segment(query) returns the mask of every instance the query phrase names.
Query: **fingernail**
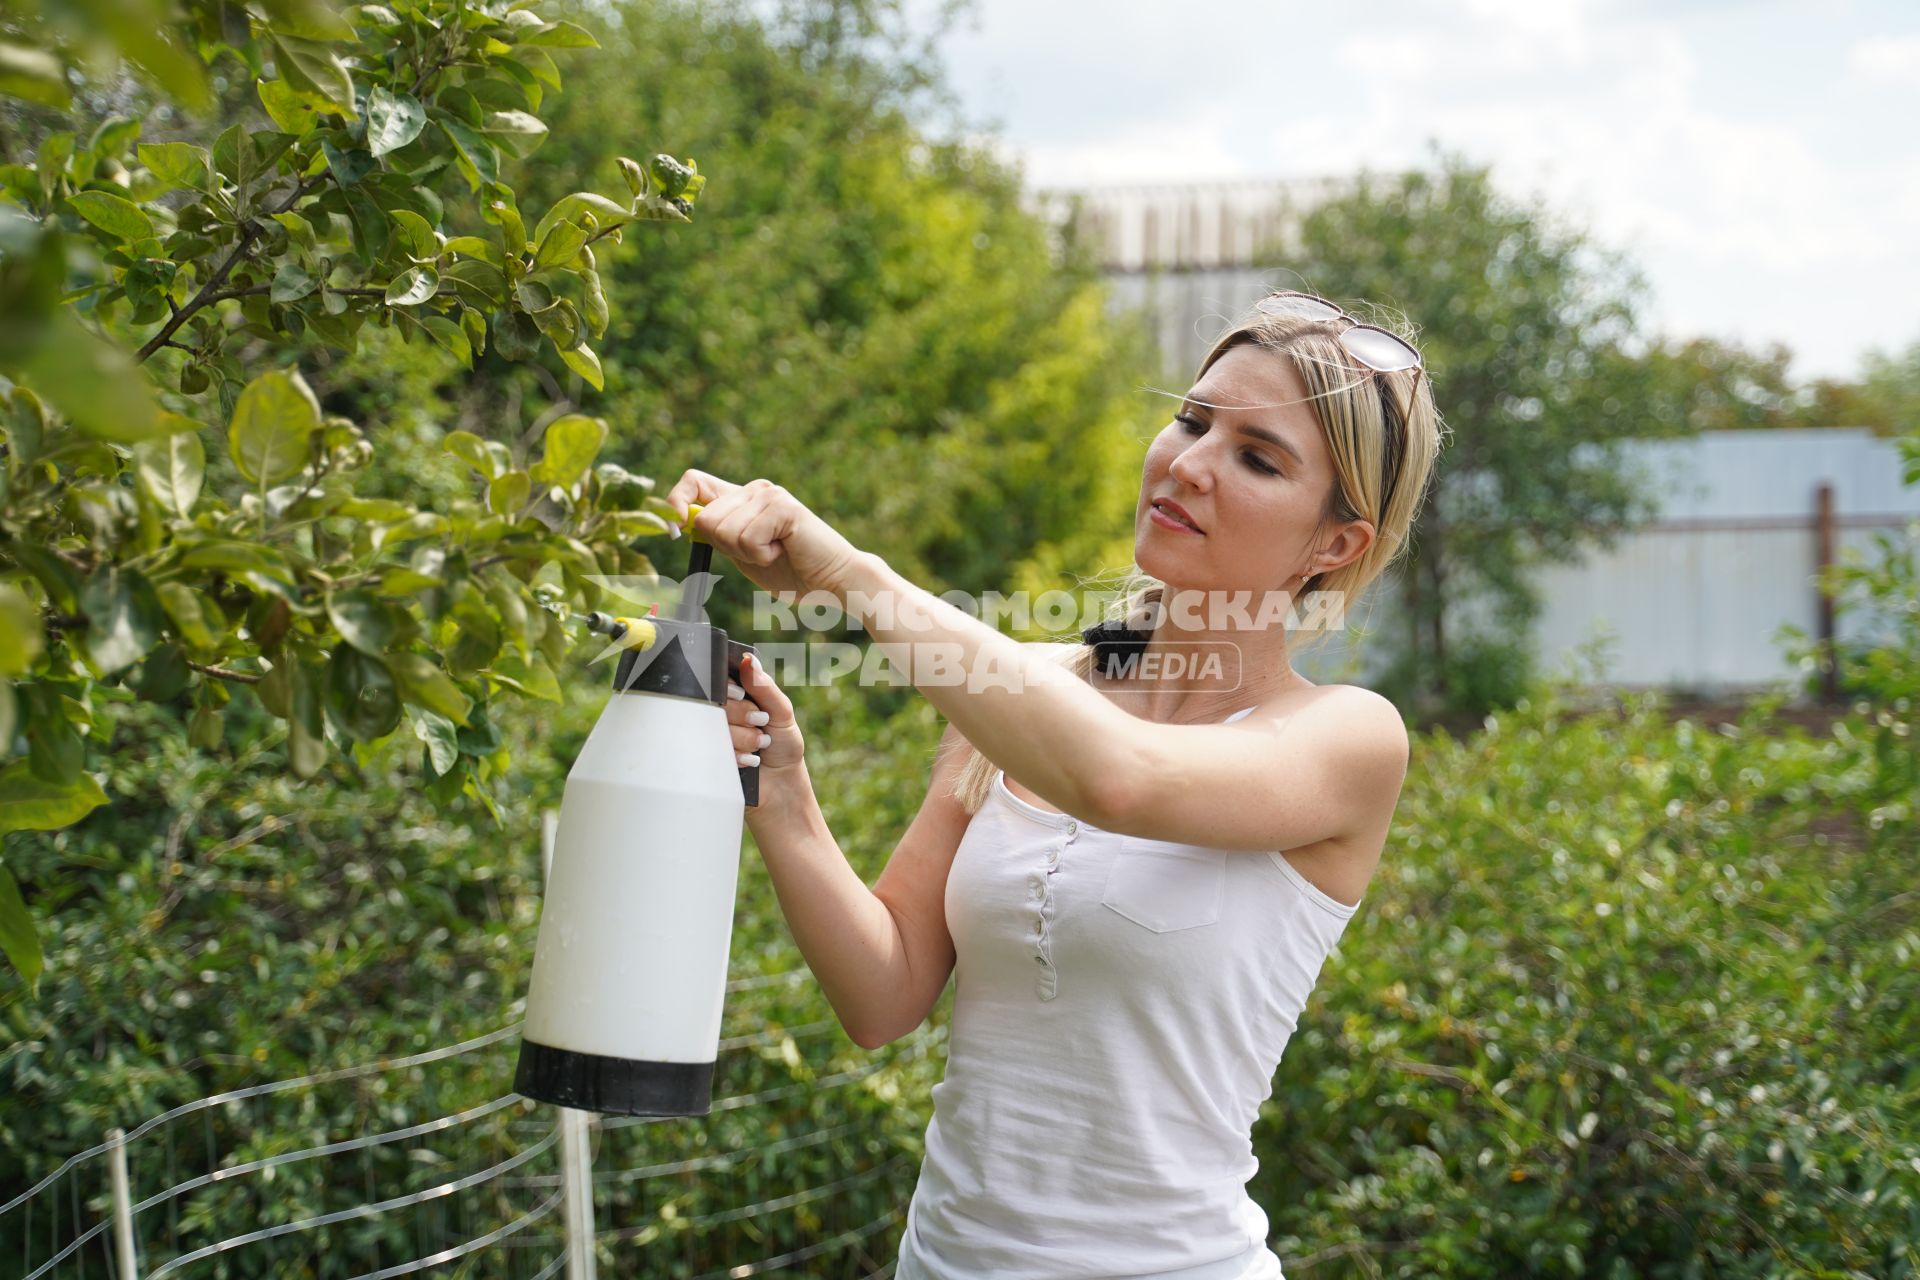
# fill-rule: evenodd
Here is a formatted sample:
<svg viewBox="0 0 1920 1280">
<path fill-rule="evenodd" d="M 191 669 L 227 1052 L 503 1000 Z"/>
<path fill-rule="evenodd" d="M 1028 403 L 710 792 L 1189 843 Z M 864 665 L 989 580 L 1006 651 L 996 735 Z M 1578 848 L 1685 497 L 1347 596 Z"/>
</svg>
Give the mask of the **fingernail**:
<svg viewBox="0 0 1920 1280">
<path fill-rule="evenodd" d="M 770 720 L 770 714 L 762 710 L 757 710 L 748 713 L 746 718 L 749 726 L 766 726 Z"/>
<path fill-rule="evenodd" d="M 756 745 L 756 749 L 763 749 L 771 745 L 772 740 L 770 734 L 763 733 L 759 735 Z"/>
<path fill-rule="evenodd" d="M 745 697 L 744 690 L 738 685 L 728 681 L 727 688 L 727 692 L 730 699 L 741 699 Z"/>
<path fill-rule="evenodd" d="M 760 763 L 760 758 L 757 754 L 741 753 L 737 753 L 737 761 L 740 766 L 747 767 L 757 767 Z"/>
</svg>

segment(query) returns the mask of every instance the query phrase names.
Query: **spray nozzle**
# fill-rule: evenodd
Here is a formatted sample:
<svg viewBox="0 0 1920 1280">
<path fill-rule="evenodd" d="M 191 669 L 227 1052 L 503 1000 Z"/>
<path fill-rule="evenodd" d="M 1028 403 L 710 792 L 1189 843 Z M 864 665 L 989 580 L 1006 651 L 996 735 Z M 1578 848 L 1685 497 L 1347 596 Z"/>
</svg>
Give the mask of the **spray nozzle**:
<svg viewBox="0 0 1920 1280">
<path fill-rule="evenodd" d="M 598 610 L 587 614 L 586 623 L 590 631 L 607 635 L 610 640 L 624 648 L 640 651 L 649 650 L 658 640 L 658 630 L 648 619 L 609 615 Z M 652 611 L 657 612 L 657 604 Z"/>
</svg>

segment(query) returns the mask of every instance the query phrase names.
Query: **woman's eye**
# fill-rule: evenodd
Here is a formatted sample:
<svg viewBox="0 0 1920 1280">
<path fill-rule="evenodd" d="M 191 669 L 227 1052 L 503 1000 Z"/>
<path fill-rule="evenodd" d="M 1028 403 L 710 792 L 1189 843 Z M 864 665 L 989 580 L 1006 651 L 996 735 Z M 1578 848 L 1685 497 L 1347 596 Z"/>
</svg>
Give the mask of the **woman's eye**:
<svg viewBox="0 0 1920 1280">
<path fill-rule="evenodd" d="M 1256 452 L 1248 451 L 1244 456 L 1250 465 L 1264 474 L 1275 475 L 1281 474 L 1280 468 L 1273 466 Z M 1181 424 L 1188 434 L 1197 435 L 1209 429 L 1207 424 L 1187 414 L 1176 415 L 1175 421 Z"/>
</svg>

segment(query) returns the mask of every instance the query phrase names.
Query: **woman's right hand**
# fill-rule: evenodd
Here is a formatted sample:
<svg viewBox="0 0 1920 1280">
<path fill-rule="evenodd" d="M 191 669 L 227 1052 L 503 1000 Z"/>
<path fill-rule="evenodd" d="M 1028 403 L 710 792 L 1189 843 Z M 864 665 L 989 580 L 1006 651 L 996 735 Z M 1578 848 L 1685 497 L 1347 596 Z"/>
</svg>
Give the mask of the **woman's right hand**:
<svg viewBox="0 0 1920 1280">
<path fill-rule="evenodd" d="M 738 764 L 759 767 L 764 797 L 766 784 L 778 771 L 796 769 L 804 763 L 804 741 L 796 720 L 792 703 L 753 654 L 747 654 L 740 663 L 740 684 L 729 683 L 727 714 Z"/>
</svg>

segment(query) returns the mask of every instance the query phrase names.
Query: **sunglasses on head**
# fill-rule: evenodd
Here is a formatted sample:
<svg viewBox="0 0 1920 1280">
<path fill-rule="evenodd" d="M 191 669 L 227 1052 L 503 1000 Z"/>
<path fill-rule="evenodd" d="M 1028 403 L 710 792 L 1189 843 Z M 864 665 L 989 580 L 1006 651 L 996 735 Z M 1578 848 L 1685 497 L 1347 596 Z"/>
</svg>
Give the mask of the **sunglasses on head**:
<svg viewBox="0 0 1920 1280">
<path fill-rule="evenodd" d="M 1338 339 L 1344 349 L 1365 367 L 1385 374 L 1413 369 L 1415 388 L 1424 369 L 1419 352 L 1403 339 L 1380 326 L 1360 322 L 1328 299 L 1298 291 L 1277 291 L 1256 302 L 1256 309 L 1266 314 L 1320 321 L 1346 321 Z M 1398 475 L 1404 419 L 1384 379 L 1375 379 L 1382 405 L 1387 437 L 1382 512 L 1390 505 Z"/>
</svg>

